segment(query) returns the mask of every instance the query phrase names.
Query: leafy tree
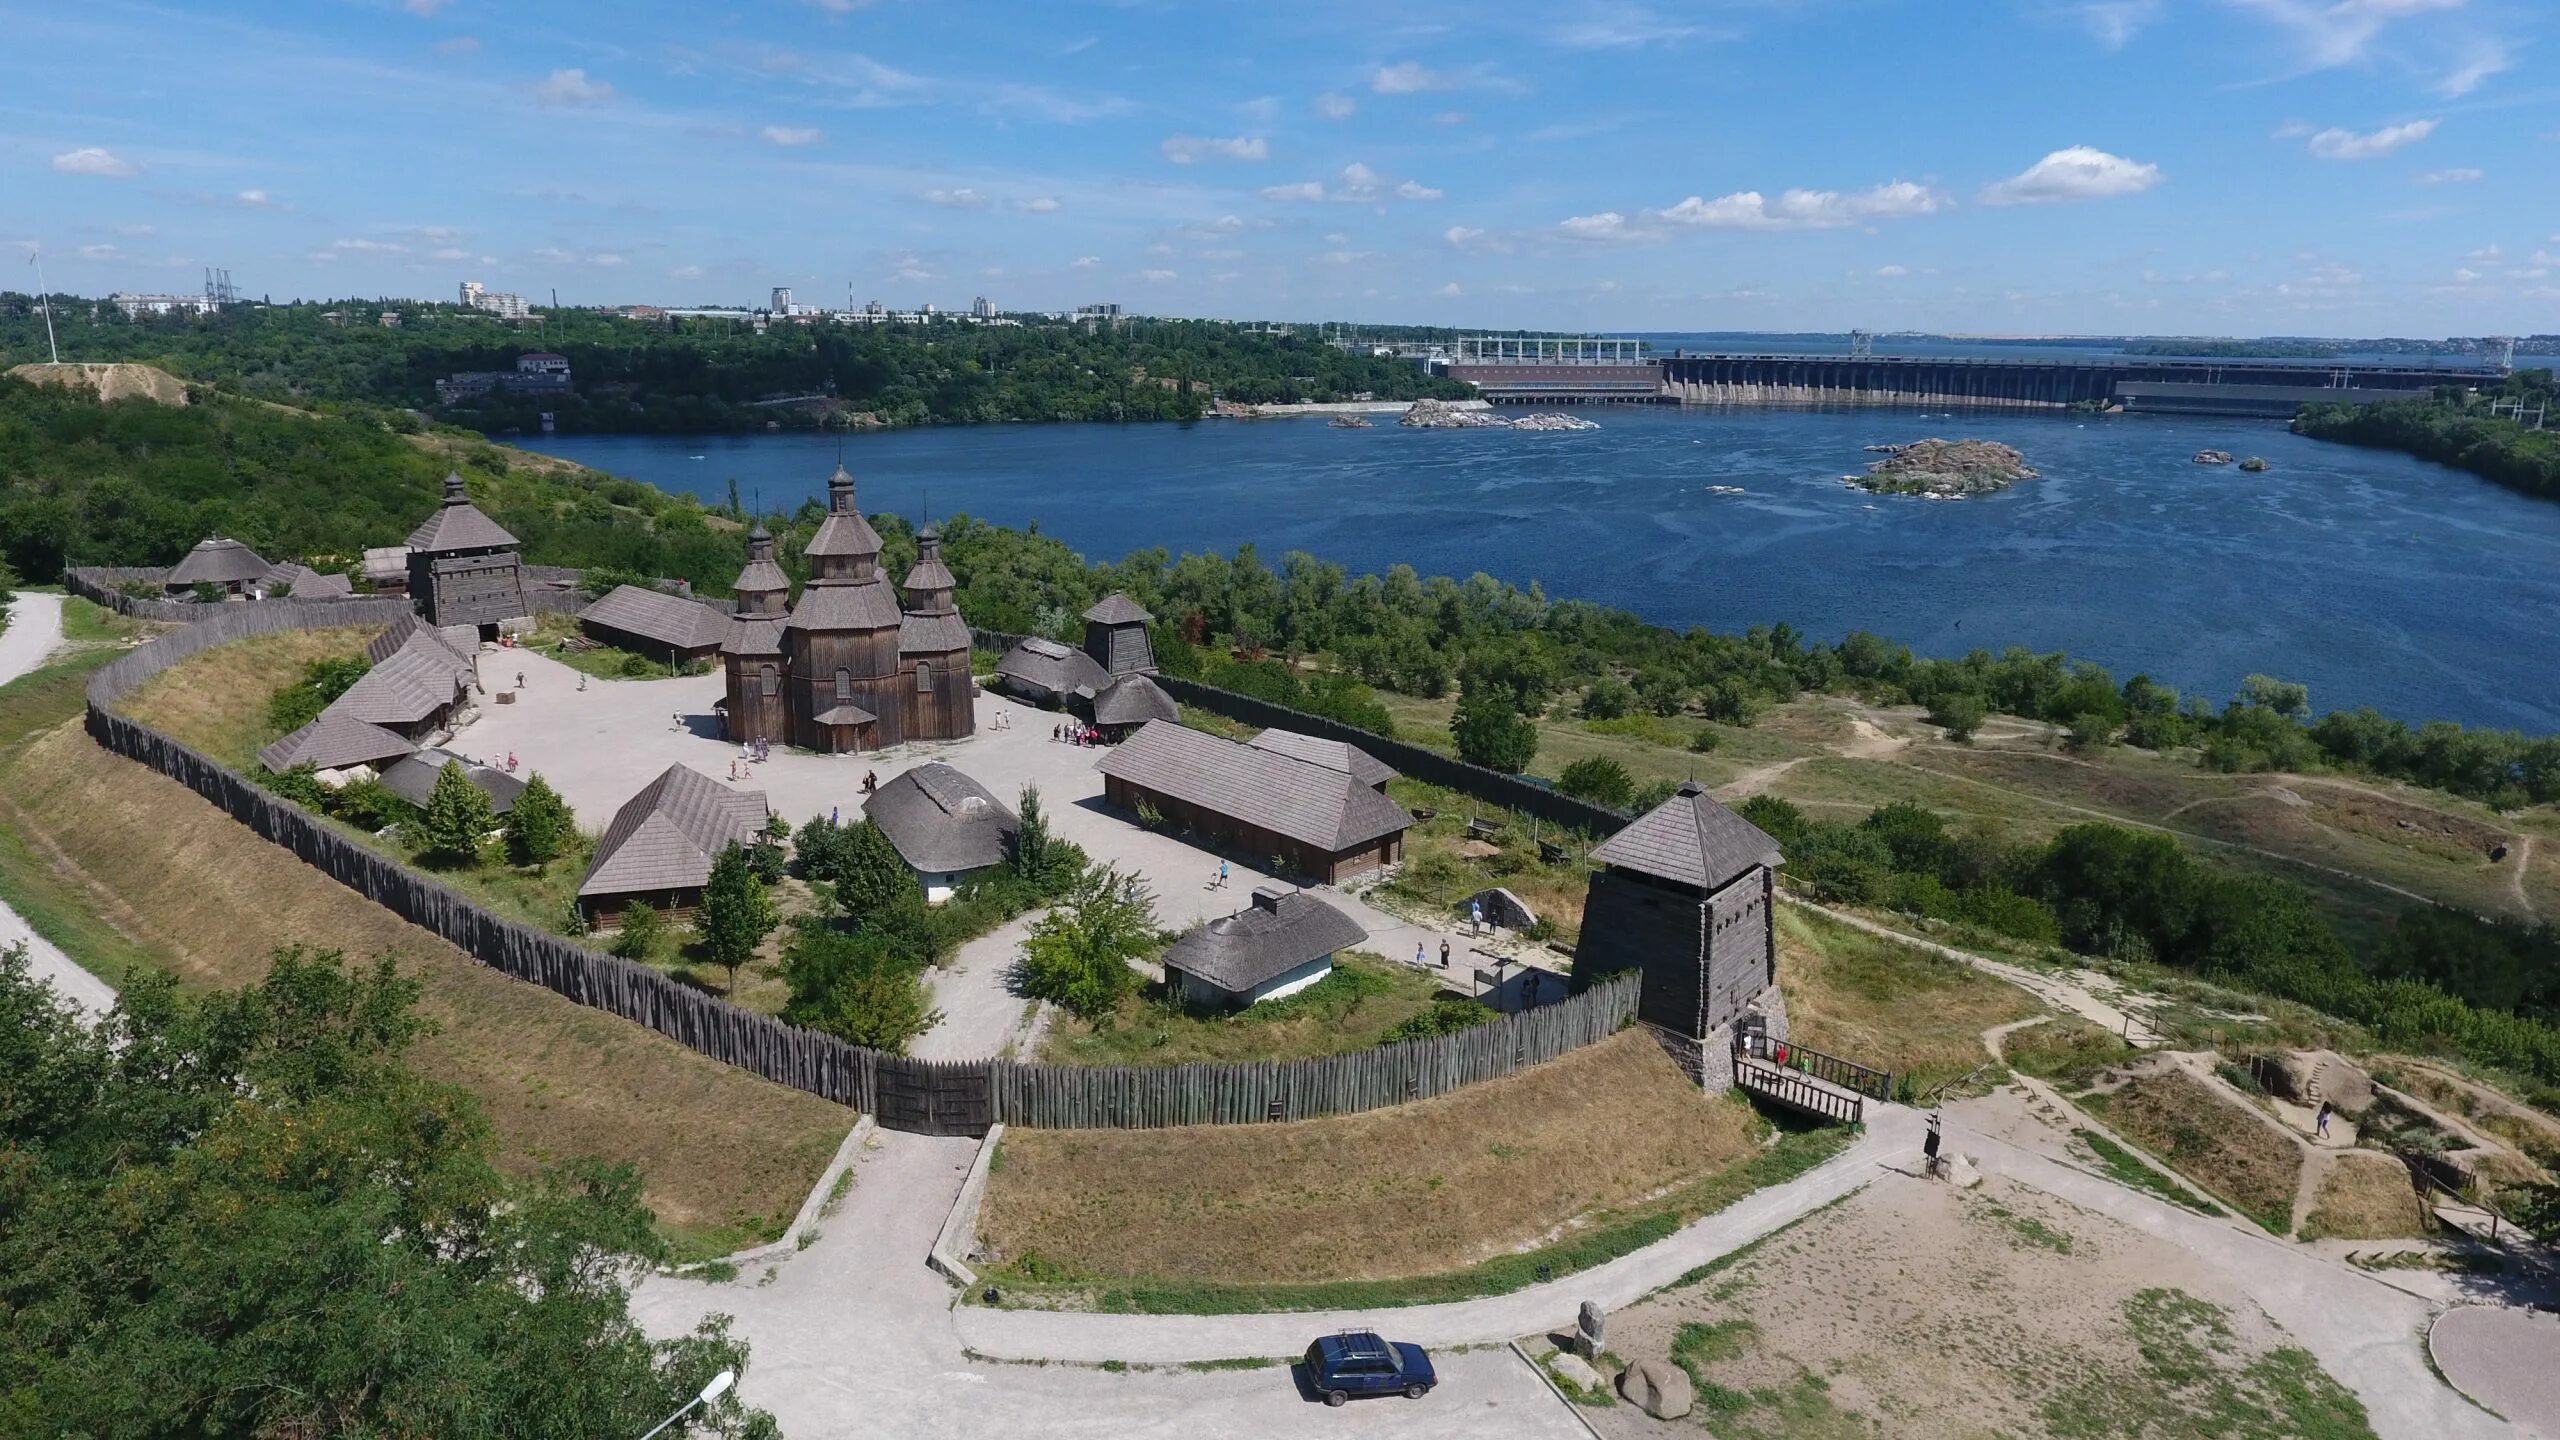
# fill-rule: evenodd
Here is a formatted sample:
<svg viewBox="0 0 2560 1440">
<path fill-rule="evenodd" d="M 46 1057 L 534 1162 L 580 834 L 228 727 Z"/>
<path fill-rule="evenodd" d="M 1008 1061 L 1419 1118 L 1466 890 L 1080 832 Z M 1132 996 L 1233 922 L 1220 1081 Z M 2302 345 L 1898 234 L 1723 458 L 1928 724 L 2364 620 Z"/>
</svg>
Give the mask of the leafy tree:
<svg viewBox="0 0 2560 1440">
<path fill-rule="evenodd" d="M 2302 716 L 2308 708 L 2308 688 L 2300 683 L 2287 682 L 2262 674 L 2251 674 L 2242 681 L 2242 696 L 2247 705 L 2266 709 L 2290 719 Z"/>
<path fill-rule="evenodd" d="M 1023 945 L 1019 969 L 1023 992 L 1062 1005 L 1081 1018 L 1094 1019 L 1111 1012 L 1123 997 L 1137 990 L 1141 977 L 1130 963 L 1149 954 L 1158 940 L 1152 896 L 1138 876 L 1110 867 L 1089 871 L 1078 879 L 1059 905 L 1035 922 Z"/>
<path fill-rule="evenodd" d="M 1609 757 L 1588 757 L 1568 765 L 1559 778 L 1558 787 L 1563 793 L 1611 808 L 1625 808 L 1633 798 L 1636 786 L 1633 778 L 1624 765 Z"/>
<path fill-rule="evenodd" d="M 790 852 L 786 847 L 792 833 L 792 828 L 786 818 L 777 812 L 770 814 L 755 843 L 748 849 L 748 860 L 758 879 L 768 886 L 779 884 L 787 873 Z"/>
<path fill-rule="evenodd" d="M 836 895 L 840 911 L 858 923 L 874 923 L 924 906 L 917 878 L 882 830 L 867 817 L 847 830 L 844 852 L 836 880 Z"/>
<path fill-rule="evenodd" d="M 753 953 L 780 920 L 762 880 L 755 873 L 746 851 L 733 841 L 722 848 L 708 876 L 696 922 L 700 940 L 712 961 L 727 970 L 730 991 L 734 993 L 738 969 L 753 957 Z"/>
<path fill-rule="evenodd" d="M 0 1154 L 10 1157 L 6 1224 L 0 1224 L 0 1312 L 9 1315 L 0 1429 L 12 1434 L 537 1437 L 639 1434 L 680 1407 L 722 1368 L 744 1369 L 747 1349 L 716 1320 L 677 1340 L 653 1341 L 628 1314 L 627 1287 L 664 1254 L 631 1169 L 580 1162 L 517 1180 L 499 1171 L 489 1121 L 470 1094 L 411 1072 L 403 1052 L 428 1026 L 413 1012 L 418 988 L 386 959 L 356 968 L 333 952 L 278 951 L 259 986 L 187 1000 L 165 976 L 133 975 L 113 1012 L 93 1027 L 31 976 L 21 948 L 0 953 Z M 697 1415 L 697 1433 L 772 1437 L 776 1427 L 731 1394 Z"/>
<path fill-rule="evenodd" d="M 833 1034 L 849 1043 L 902 1054 L 910 1042 L 940 1022 L 918 967 L 904 963 L 870 940 L 805 920 L 796 925 L 785 953 L 784 974 L 791 992 L 783 1014 L 788 1021 Z"/>
<path fill-rule="evenodd" d="M 1512 702 L 1503 691 L 1465 691 L 1452 719 L 1452 733 L 1459 755 L 1468 762 L 1506 773 L 1521 773 L 1535 756 L 1539 738 L 1535 724 L 1513 708 Z"/>
<path fill-rule="evenodd" d="M 643 901 L 633 901 L 622 912 L 619 930 L 613 942 L 612 952 L 620 957 L 646 963 L 655 954 L 663 934 L 664 921 L 655 907 Z"/>
<path fill-rule="evenodd" d="M 471 782 L 459 761 L 448 761 L 439 773 L 426 806 L 421 832 L 423 854 L 430 860 L 456 864 L 477 863 L 484 838 L 494 825 L 494 808 L 488 795 Z"/>
<path fill-rule="evenodd" d="M 539 772 L 533 772 L 503 821 L 504 837 L 512 860 L 518 865 L 540 868 L 567 852 L 577 838 L 573 811 Z"/>
<path fill-rule="evenodd" d="M 793 837 L 794 862 L 800 876 L 813 882 L 833 883 L 841 876 L 846 854 L 846 827 L 822 816 L 812 818 L 801 826 Z"/>
<path fill-rule="evenodd" d="M 289 733 L 312 721 L 368 671 L 369 663 L 360 655 L 346 658 L 325 658 L 308 663 L 300 679 L 275 691 L 268 703 L 268 723 L 279 732 Z"/>
<path fill-rule="evenodd" d="M 1052 840 L 1036 785 L 1026 784 L 1019 794 L 1017 814 L 1020 826 L 1013 838 L 1008 861 L 1017 875 L 1035 885 L 1045 883 L 1052 860 Z"/>
<path fill-rule="evenodd" d="M 1627 682 L 1612 675 L 1605 675 L 1595 681 L 1585 690 L 1580 706 L 1581 717 L 1591 720 L 1617 719 L 1629 713 L 1636 703 L 1637 693 Z"/>
<path fill-rule="evenodd" d="M 1956 693 L 1940 697 L 1929 705 L 1927 717 L 1930 722 L 1941 727 L 1949 740 L 1961 743 L 1969 742 L 1986 716 L 1987 708 L 1979 696 L 1967 693 Z"/>
<path fill-rule="evenodd" d="M 1680 790 L 1680 782 L 1667 779 L 1659 779 L 1645 783 L 1636 789 L 1628 803 L 1623 808 L 1635 814 L 1646 813 L 1675 798 Z"/>
<path fill-rule="evenodd" d="M 1652 666 L 1638 671 L 1633 688 L 1634 693 L 1652 713 L 1666 717 L 1680 714 L 1687 707 L 1690 691 L 1688 680 L 1677 671 L 1665 666 Z"/>
<path fill-rule="evenodd" d="M 1792 850 L 1802 837 L 1809 823 L 1799 806 L 1781 797 L 1763 794 L 1749 797 L 1735 808 L 1738 815 L 1777 841 L 1782 851 Z"/>
</svg>

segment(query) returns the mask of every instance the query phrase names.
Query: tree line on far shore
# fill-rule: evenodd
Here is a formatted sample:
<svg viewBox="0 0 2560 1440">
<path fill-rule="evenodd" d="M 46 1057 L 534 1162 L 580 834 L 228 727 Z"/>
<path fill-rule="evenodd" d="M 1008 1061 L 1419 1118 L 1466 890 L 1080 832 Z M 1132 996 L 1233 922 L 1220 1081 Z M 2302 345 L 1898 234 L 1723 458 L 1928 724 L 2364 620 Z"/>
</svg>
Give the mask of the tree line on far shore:
<svg viewBox="0 0 2560 1440">
<path fill-rule="evenodd" d="M 2428 395 L 2364 405 L 2335 403 L 2306 406 L 2296 416 L 2292 429 L 2309 437 L 2407 453 L 2470 472 L 2524 494 L 2560 500 L 2560 380 L 2551 369 L 2517 370 L 2496 386 L 2473 392 L 2457 386 L 2440 386 Z M 2544 409 L 2540 430 L 2519 421 L 2510 407 L 2520 402 L 2527 416 Z"/>
</svg>

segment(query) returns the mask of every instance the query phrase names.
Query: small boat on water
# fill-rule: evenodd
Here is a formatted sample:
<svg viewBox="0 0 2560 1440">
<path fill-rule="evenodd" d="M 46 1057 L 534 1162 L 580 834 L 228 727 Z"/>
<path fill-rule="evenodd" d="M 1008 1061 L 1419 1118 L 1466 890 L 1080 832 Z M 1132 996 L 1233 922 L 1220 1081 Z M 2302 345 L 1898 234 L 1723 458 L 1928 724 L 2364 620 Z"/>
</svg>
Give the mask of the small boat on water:
<svg viewBox="0 0 2560 1440">
<path fill-rule="evenodd" d="M 1372 428 L 1372 422 L 1358 415 L 1344 414 L 1332 417 L 1328 422 L 1329 428 L 1349 429 Z"/>
<path fill-rule="evenodd" d="M 1721 484 L 1716 484 L 1703 487 L 1706 494 L 1724 496 L 1740 496 L 1748 493 L 1744 487 Z"/>
</svg>

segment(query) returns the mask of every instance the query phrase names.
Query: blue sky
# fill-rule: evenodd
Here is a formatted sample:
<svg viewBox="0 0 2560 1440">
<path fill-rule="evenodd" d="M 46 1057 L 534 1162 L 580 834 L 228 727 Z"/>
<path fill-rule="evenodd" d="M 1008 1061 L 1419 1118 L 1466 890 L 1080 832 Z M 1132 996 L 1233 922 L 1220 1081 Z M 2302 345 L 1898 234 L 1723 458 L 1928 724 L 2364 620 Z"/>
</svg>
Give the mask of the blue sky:
<svg viewBox="0 0 2560 1440">
<path fill-rule="evenodd" d="M 1057 308 L 1101 299 L 1160 314 L 1619 330 L 1912 328 L 1987 333 L 2467 334 L 2560 331 L 2560 15 L 2550 0 L 1556 0 L 1530 5 L 1311 0 L 1258 4 L 783 0 L 761 5 L 390 0 L 270 0 L 260 6 L 0 3 L 0 239 L 39 243 L 58 289 L 192 289 L 218 263 L 251 295 L 450 297 L 461 279 L 568 302 L 743 303 L 786 283 L 805 301 Z"/>
</svg>

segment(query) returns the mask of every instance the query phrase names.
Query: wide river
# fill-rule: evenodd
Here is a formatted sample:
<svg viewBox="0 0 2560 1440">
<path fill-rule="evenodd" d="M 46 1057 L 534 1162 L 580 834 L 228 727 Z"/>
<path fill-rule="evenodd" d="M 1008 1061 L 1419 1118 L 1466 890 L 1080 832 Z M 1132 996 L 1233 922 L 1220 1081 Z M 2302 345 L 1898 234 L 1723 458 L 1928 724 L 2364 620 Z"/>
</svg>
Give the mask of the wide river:
<svg viewBox="0 0 2560 1440">
<path fill-rule="evenodd" d="M 1633 611 L 1663 625 L 1733 631 L 1782 620 L 1824 640 L 1867 628 L 1937 656 L 2011 645 L 2060 650 L 2222 700 L 2252 671 L 2305 682 L 2318 709 L 2371 705 L 2400 717 L 2560 731 L 2560 508 L 2413 458 L 2296 438 L 2274 421 L 1846 411 L 1603 409 L 1596 432 L 1337 430 L 1316 419 L 1140 425 L 1017 425 L 876 432 L 843 441 L 866 510 L 969 515 L 1051 534 L 1098 560 L 1141 549 L 1307 551 L 1362 573 L 1408 562 L 1425 575 L 1478 572 Z M 715 437 L 574 436 L 520 443 L 675 491 L 719 501 L 733 476 L 748 502 L 786 508 L 821 493 L 839 442 L 807 433 Z M 2014 444 L 2043 475 L 1995 496 L 1950 503 L 1869 495 L 1839 482 L 1874 458 L 1861 447 L 1934 435 Z M 2272 462 L 2260 476 L 2190 463 L 2207 447 Z"/>
</svg>

